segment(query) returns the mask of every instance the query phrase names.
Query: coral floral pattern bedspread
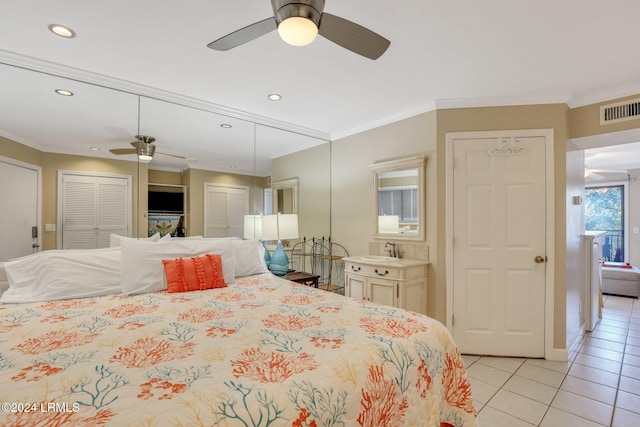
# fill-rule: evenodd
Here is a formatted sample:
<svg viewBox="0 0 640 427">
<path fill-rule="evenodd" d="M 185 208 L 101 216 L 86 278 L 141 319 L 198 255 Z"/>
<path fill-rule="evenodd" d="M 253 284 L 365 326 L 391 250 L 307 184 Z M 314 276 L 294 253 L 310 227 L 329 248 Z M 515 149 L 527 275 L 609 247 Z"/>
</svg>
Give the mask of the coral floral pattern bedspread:
<svg viewBox="0 0 640 427">
<path fill-rule="evenodd" d="M 126 297 L 119 296 L 0 306 L 0 400 L 3 404 L 0 420 L 2 426 L 267 426 L 448 426 L 465 427 L 478 426 L 470 389 L 460 354 L 445 328 L 434 320 L 410 312 L 357 301 L 264 274 L 240 279 L 228 288 L 177 294 L 157 293 Z"/>
</svg>

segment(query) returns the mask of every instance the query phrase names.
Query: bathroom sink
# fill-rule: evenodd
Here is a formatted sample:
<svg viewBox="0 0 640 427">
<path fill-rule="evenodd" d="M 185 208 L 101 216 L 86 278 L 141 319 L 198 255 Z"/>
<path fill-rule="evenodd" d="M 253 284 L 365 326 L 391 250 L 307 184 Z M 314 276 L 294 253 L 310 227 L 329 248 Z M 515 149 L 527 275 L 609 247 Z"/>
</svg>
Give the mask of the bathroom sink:
<svg viewBox="0 0 640 427">
<path fill-rule="evenodd" d="M 394 262 L 399 261 L 399 258 L 392 257 L 388 256 L 382 256 L 367 255 L 359 257 L 363 260 L 368 261 L 375 261 Z"/>
</svg>

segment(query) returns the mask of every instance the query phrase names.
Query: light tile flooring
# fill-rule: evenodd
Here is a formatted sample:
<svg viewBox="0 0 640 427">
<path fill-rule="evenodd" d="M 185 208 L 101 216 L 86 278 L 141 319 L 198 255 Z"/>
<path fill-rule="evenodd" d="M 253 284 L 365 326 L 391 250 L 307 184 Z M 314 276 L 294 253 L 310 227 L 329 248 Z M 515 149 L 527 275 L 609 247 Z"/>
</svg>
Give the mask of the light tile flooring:
<svg viewBox="0 0 640 427">
<path fill-rule="evenodd" d="M 605 296 L 603 318 L 593 332 L 585 334 L 575 353 L 571 355 L 569 362 L 557 362 L 538 359 L 529 359 L 463 356 L 472 386 L 473 395 L 481 427 L 589 427 L 593 426 L 628 427 L 640 426 L 640 300 L 632 298 Z"/>
</svg>

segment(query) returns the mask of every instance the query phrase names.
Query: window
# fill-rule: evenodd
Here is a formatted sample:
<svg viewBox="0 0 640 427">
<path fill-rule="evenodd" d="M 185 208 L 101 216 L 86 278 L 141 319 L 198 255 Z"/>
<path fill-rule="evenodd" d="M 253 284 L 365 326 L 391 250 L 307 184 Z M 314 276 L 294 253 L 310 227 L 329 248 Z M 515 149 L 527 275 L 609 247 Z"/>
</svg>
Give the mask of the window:
<svg viewBox="0 0 640 427">
<path fill-rule="evenodd" d="M 585 230 L 607 231 L 603 251 L 604 261 L 619 262 L 624 262 L 628 259 L 627 252 L 628 245 L 627 226 L 627 183 L 609 183 L 605 184 L 588 186 L 585 190 Z"/>
<path fill-rule="evenodd" d="M 398 215 L 401 224 L 418 224 L 418 188 L 407 188 L 387 189 L 378 191 L 379 206 L 378 215 Z"/>
</svg>

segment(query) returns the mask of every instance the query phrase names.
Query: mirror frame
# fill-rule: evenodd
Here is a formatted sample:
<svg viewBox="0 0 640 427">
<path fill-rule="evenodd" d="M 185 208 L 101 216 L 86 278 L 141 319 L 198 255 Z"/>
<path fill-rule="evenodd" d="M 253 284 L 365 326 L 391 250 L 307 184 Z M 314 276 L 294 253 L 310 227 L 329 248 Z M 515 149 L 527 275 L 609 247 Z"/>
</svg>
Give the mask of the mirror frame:
<svg viewBox="0 0 640 427">
<path fill-rule="evenodd" d="M 292 179 L 283 180 L 272 183 L 272 213 L 279 213 L 278 196 L 278 190 L 287 189 L 292 189 L 292 194 L 293 214 L 299 214 L 299 201 L 298 197 L 299 187 L 299 178 L 290 178 Z"/>
<path fill-rule="evenodd" d="M 380 162 L 370 165 L 369 166 L 373 173 L 374 213 L 374 231 L 374 239 L 412 240 L 413 241 L 424 241 L 426 234 L 425 230 L 426 224 L 426 189 L 425 174 L 427 158 L 424 154 L 410 157 Z M 407 170 L 410 169 L 418 169 L 418 210 L 418 232 L 414 234 L 390 233 L 379 233 L 378 214 L 379 205 L 378 192 L 378 184 L 379 174 L 385 172 Z"/>
</svg>

